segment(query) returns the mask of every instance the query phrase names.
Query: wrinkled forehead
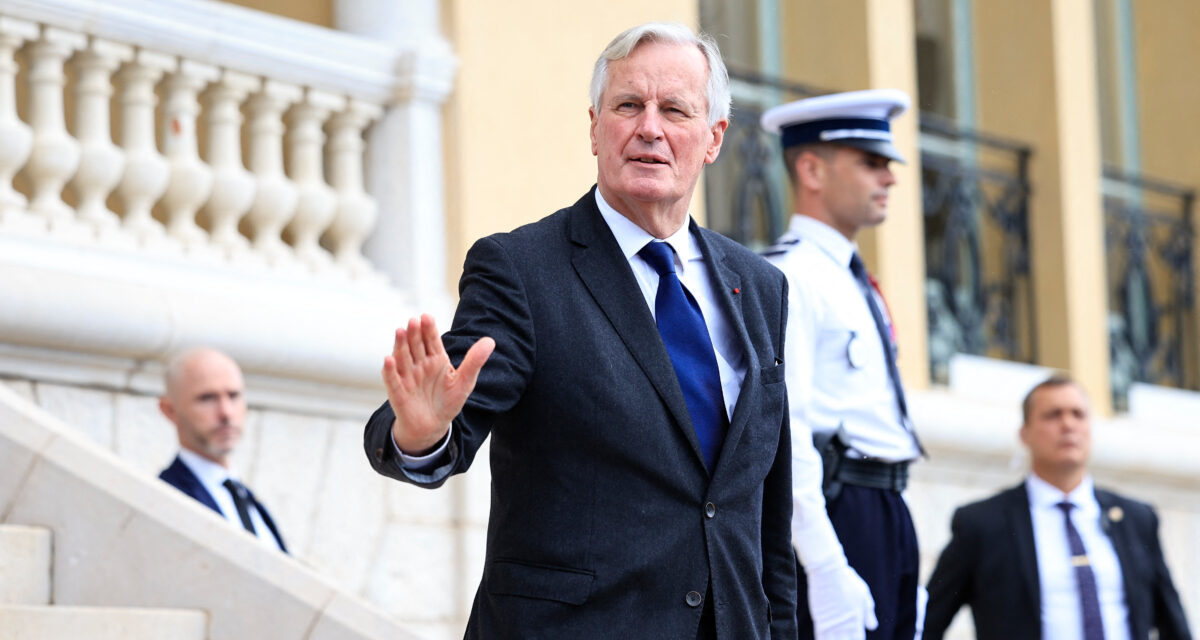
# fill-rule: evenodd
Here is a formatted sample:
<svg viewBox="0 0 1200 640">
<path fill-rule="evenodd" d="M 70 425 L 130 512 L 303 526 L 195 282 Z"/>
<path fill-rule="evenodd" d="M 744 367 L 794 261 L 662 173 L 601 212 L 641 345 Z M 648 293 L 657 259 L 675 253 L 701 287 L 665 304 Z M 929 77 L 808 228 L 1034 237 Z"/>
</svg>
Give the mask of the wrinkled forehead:
<svg viewBox="0 0 1200 640">
<path fill-rule="evenodd" d="M 606 97 L 626 92 L 635 92 L 640 95 L 651 94 L 664 94 L 686 96 L 690 99 L 702 98 L 707 94 L 708 71 L 707 60 L 700 48 L 688 43 L 663 43 L 651 41 L 644 41 L 632 50 L 628 56 L 609 63 L 604 93 Z"/>
</svg>

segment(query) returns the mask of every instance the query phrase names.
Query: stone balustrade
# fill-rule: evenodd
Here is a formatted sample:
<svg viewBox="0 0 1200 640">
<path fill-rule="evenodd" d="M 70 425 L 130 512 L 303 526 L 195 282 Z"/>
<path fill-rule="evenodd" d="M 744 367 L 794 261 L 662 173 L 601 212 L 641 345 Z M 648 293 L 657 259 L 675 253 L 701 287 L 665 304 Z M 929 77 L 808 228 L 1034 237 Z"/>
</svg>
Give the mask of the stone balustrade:
<svg viewBox="0 0 1200 640">
<path fill-rule="evenodd" d="M 363 183 L 364 131 L 383 113 L 383 105 L 348 95 L 277 80 L 52 25 L 3 16 L 0 20 L 0 166 L 0 233 L 70 239 L 88 244 L 179 256 L 197 255 L 212 263 L 315 273 L 354 281 L 377 276 L 362 255 L 362 243 L 370 232 L 377 207 Z"/>
<path fill-rule="evenodd" d="M 44 379 L 155 393 L 157 368 L 172 352 L 198 343 L 225 349 L 278 395 L 278 405 L 356 415 L 379 396 L 378 367 L 395 328 L 417 309 L 445 317 L 451 297 L 447 290 L 441 170 L 426 165 L 441 154 L 440 105 L 450 91 L 456 62 L 438 33 L 391 43 L 207 0 L 8 0 L 0 5 L 0 373 L 26 378 L 34 370 Z"/>
</svg>

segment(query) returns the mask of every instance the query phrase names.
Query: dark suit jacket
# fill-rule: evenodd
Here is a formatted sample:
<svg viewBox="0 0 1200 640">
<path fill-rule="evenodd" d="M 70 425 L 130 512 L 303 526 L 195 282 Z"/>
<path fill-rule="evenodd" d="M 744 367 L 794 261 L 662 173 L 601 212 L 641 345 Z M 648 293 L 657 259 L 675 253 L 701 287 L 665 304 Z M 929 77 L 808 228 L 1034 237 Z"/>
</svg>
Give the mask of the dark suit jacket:
<svg viewBox="0 0 1200 640">
<path fill-rule="evenodd" d="M 963 603 L 971 606 L 979 640 L 1041 639 L 1040 592 L 1034 537 L 1027 490 L 1024 483 L 989 498 L 957 509 L 952 520 L 952 538 L 942 554 L 928 584 L 929 595 L 923 637 L 927 640 L 940 638 Z M 1121 566 L 1132 638 L 1139 640 L 1148 639 L 1151 628 L 1157 628 L 1161 640 L 1189 639 L 1190 635 L 1182 607 L 1168 571 L 1159 542 L 1157 517 L 1151 506 L 1097 488 L 1096 496 L 1105 517 L 1105 526 Z M 1119 507 L 1124 515 L 1117 521 L 1107 517 L 1113 507 Z"/>
<path fill-rule="evenodd" d="M 214 499 L 201 482 L 191 470 L 177 455 L 172 463 L 160 473 L 159 478 L 200 502 L 225 518 Z M 287 552 L 284 542 L 274 522 L 266 508 L 255 498 L 252 492 L 247 489 L 250 498 L 263 520 L 278 543 L 281 550 Z"/>
<path fill-rule="evenodd" d="M 589 192 L 574 205 L 535 223 L 478 241 L 467 255 L 455 319 L 443 341 L 455 364 L 478 338 L 489 335 L 498 343 L 462 413 L 455 419 L 446 462 L 427 475 L 406 472 L 398 464 L 390 433 L 394 416 L 387 402 L 372 416 L 365 430 L 365 450 L 375 470 L 395 479 L 436 488 L 451 474 L 465 471 L 490 432 L 492 487 L 485 567 L 465 635 L 480 638 L 695 638 L 703 606 L 689 606 L 689 592 L 712 598 L 720 638 L 795 638 L 795 572 L 790 543 L 790 447 L 781 359 L 787 288 L 782 274 L 744 247 L 692 223 L 691 231 L 699 240 L 719 301 L 745 351 L 747 373 L 714 473 L 707 472 L 670 359 L 629 265 Z"/>
</svg>

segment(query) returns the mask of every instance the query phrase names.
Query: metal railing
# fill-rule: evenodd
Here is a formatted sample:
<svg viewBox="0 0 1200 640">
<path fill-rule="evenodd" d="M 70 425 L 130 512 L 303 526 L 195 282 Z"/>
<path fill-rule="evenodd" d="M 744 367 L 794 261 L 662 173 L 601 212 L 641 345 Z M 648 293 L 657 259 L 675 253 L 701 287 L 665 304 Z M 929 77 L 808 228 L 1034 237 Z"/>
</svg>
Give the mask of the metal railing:
<svg viewBox="0 0 1200 640">
<path fill-rule="evenodd" d="M 960 352 L 1032 363 L 1036 346 L 1034 329 L 1028 234 L 1028 206 L 1030 190 L 1028 168 L 1032 147 L 960 127 L 950 120 L 922 112 L 920 130 L 926 269 L 926 293 L 929 321 L 931 374 L 936 381 L 947 382 L 950 357 Z"/>
<path fill-rule="evenodd" d="M 1200 364 L 1198 360 L 1194 293 L 1195 281 L 1193 250 L 1196 238 L 1191 216 L 1195 197 L 1195 190 L 1106 167 L 1103 174 L 1103 185 L 1109 314 L 1108 320 L 1113 392 L 1118 407 L 1123 407 L 1129 386 L 1135 382 L 1194 389 L 1200 388 Z"/>
</svg>

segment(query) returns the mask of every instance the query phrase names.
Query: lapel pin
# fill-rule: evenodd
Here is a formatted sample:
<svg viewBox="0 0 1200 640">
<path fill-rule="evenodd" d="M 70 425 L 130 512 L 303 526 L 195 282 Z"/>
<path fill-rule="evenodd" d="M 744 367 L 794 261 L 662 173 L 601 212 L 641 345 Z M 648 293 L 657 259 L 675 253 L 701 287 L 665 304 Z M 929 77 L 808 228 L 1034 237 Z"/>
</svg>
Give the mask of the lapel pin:
<svg viewBox="0 0 1200 640">
<path fill-rule="evenodd" d="M 1108 517 L 1111 522 L 1115 523 L 1119 523 L 1123 518 L 1123 509 L 1118 506 L 1112 506 L 1108 511 Z"/>
<path fill-rule="evenodd" d="M 740 288 L 735 287 L 732 291 L 735 295 L 740 293 Z"/>
</svg>

